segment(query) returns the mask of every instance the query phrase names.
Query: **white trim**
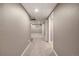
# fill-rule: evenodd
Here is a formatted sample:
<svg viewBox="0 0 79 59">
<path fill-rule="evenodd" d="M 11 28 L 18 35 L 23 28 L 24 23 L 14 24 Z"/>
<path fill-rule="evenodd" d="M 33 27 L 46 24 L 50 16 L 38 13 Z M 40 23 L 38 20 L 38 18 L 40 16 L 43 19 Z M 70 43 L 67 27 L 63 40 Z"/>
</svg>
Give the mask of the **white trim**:
<svg viewBox="0 0 79 59">
<path fill-rule="evenodd" d="M 48 41 L 50 44 L 51 40 L 51 36 L 50 38 L 51 34 L 50 36 L 51 32 L 50 34 L 50 27 L 51 29 L 50 25 L 51 27 L 50 22 L 50 16 L 48 19 L 49 24 L 48 22 L 49 26 L 49 31 L 48 29 L 49 33 L 49 39 Z"/>
<path fill-rule="evenodd" d="M 30 46 L 31 44 L 31 42 L 30 42 L 27 47 L 26 47 L 21 55 L 22 57 Z"/>
<path fill-rule="evenodd" d="M 48 19 L 49 21 L 49 44 L 50 42 L 53 46 L 53 51 L 56 56 L 58 56 L 58 55 L 55 49 L 54 50 L 53 38 L 54 40 L 54 35 L 53 31 L 54 33 L 54 28 L 53 23 L 50 23 L 54 21 L 53 20 L 54 12 L 52 12 Z M 51 34 L 50 30 L 52 30 L 52 34 Z M 52 37 L 50 36 L 52 35 Z M 51 29 L 51 27 L 52 27 L 52 28 Z M 51 41 L 51 39 L 52 39 L 52 40 Z"/>
<path fill-rule="evenodd" d="M 58 55 L 55 49 L 53 49 L 54 54 L 57 56 L 58 56 Z"/>
</svg>

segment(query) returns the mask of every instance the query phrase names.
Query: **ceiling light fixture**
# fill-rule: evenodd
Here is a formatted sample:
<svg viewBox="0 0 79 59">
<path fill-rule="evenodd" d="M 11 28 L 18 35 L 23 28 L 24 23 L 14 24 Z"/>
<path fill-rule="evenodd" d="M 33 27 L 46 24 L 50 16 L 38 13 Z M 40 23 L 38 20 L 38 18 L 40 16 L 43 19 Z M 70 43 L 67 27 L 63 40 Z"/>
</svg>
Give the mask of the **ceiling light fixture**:
<svg viewBox="0 0 79 59">
<path fill-rule="evenodd" d="M 39 12 L 39 10 L 37 8 L 33 11 L 38 12 Z"/>
</svg>

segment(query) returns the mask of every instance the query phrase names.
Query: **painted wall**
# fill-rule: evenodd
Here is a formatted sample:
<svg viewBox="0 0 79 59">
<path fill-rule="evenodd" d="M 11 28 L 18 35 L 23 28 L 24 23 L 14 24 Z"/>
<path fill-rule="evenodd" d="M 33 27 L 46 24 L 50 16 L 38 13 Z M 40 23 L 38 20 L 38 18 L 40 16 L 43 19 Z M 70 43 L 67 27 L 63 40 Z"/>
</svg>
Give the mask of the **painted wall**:
<svg viewBox="0 0 79 59">
<path fill-rule="evenodd" d="M 37 39 L 41 40 L 45 40 L 44 33 L 44 20 L 32 20 L 31 23 L 31 37 L 32 39 L 36 39 L 37 41 Z"/>
<path fill-rule="evenodd" d="M 25 11 L 21 6 L 20 4 L 0 4 L 0 55 L 10 55 L 8 56 L 13 55 L 11 56 L 16 55 L 21 55 L 21 54 L 25 48 L 28 44 L 29 42 L 28 41 L 30 38 L 30 20 L 29 22 L 30 19 L 26 12 Z"/>
<path fill-rule="evenodd" d="M 54 11 L 54 18 L 53 19 L 54 23 L 53 21 L 54 25 L 54 47 L 58 55 L 70 56 L 71 55 L 79 55 L 79 4 L 59 4 Z"/>
<path fill-rule="evenodd" d="M 45 20 L 45 21 L 44 25 L 45 23 L 44 27 L 45 35 L 44 33 L 45 37 L 45 41 L 49 42 L 49 20 Z"/>
</svg>

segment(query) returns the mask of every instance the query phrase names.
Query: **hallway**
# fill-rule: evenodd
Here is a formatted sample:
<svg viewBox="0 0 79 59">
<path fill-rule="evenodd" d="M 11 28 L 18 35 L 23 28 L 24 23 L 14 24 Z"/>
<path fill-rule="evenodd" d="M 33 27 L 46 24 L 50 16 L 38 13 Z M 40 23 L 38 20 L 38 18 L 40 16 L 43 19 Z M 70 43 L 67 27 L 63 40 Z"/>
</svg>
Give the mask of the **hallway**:
<svg viewBox="0 0 79 59">
<path fill-rule="evenodd" d="M 60 3 L 3 3 L 1 4 L 0 2 L 0 56 L 79 56 L 79 4 L 78 4 L 72 3 L 74 4 L 68 3 L 62 3 L 64 4 Z"/>
</svg>

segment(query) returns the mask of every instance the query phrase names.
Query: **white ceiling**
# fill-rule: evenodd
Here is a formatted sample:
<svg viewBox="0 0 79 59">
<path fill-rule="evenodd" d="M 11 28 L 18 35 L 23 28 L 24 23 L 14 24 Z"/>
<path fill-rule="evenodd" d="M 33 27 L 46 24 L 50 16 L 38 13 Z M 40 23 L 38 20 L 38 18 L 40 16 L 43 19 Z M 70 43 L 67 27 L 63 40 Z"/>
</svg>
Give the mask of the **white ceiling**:
<svg viewBox="0 0 79 59">
<path fill-rule="evenodd" d="M 33 18 L 34 18 L 38 20 L 41 19 L 46 19 L 55 7 L 56 5 L 56 3 L 24 3 L 22 4 L 27 11 L 33 20 Z M 39 11 L 40 12 L 37 12 L 33 11 L 37 8 Z"/>
</svg>

